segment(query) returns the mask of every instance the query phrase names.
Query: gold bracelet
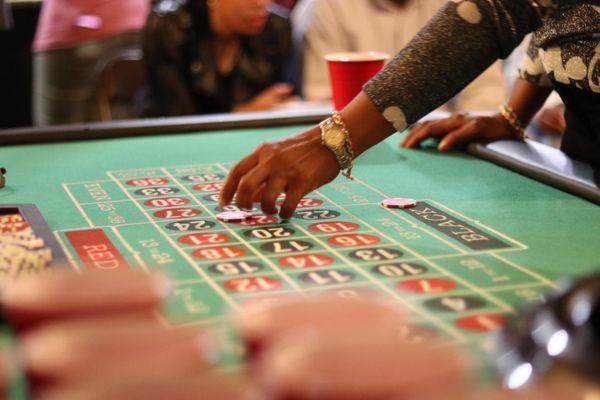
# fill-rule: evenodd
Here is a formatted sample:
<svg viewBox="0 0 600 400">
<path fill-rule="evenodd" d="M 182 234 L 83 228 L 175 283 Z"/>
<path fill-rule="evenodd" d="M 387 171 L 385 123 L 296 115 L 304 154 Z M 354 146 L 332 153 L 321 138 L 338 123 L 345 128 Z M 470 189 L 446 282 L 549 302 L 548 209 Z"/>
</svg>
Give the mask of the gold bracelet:
<svg viewBox="0 0 600 400">
<path fill-rule="evenodd" d="M 502 116 L 510 125 L 518 140 L 523 141 L 526 139 L 526 134 L 523 126 L 521 122 L 516 114 L 511 107 L 504 103 L 499 109 Z"/>
<path fill-rule="evenodd" d="M 347 168 L 341 172 L 347 178 L 352 180 L 354 179 L 351 173 L 353 166 L 352 162 L 355 157 L 351 143 L 349 139 L 349 132 L 346 125 L 343 120 L 340 113 L 337 111 L 333 111 L 332 116 L 333 121 L 341 126 L 345 135 L 345 142 L 344 144 L 346 149 L 348 160 Z"/>
<path fill-rule="evenodd" d="M 321 129 L 321 143 L 330 150 L 335 156 L 339 165 L 343 175 L 349 179 L 353 179 L 351 173 L 353 165 L 352 164 L 354 157 L 352 146 L 349 139 L 349 132 L 341 116 L 338 112 L 334 112 L 331 117 L 321 122 L 319 125 Z"/>
</svg>

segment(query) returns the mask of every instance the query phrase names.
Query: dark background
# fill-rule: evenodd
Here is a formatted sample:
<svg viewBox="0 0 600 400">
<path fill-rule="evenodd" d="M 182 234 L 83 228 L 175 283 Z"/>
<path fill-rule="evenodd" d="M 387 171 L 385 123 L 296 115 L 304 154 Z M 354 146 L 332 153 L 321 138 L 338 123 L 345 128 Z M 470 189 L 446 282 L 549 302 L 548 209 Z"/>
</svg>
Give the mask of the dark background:
<svg viewBox="0 0 600 400">
<path fill-rule="evenodd" d="M 32 54 L 31 49 L 42 2 L 32 2 L 30 3 L 15 3 L 11 5 L 14 22 L 13 29 L 6 31 L 0 30 L 0 121 L 0 129 L 9 127 L 28 126 L 32 125 L 32 115 L 31 111 L 32 97 L 31 93 L 32 87 Z"/>
</svg>

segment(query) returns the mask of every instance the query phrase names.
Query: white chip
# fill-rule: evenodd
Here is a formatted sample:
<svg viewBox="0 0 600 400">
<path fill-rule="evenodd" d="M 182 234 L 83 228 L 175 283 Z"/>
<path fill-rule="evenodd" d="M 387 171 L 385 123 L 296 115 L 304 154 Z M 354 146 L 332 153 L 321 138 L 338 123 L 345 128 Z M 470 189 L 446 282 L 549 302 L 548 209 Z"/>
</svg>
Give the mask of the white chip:
<svg viewBox="0 0 600 400">
<path fill-rule="evenodd" d="M 416 200 L 408 198 L 388 198 L 390 199 L 385 199 L 380 203 L 383 207 L 388 208 L 397 208 L 401 209 L 414 207 L 417 203 Z"/>
<path fill-rule="evenodd" d="M 251 218 L 252 214 L 248 212 L 244 211 L 226 211 L 220 213 L 216 216 L 218 220 L 225 222 L 242 222 L 247 220 Z"/>
</svg>

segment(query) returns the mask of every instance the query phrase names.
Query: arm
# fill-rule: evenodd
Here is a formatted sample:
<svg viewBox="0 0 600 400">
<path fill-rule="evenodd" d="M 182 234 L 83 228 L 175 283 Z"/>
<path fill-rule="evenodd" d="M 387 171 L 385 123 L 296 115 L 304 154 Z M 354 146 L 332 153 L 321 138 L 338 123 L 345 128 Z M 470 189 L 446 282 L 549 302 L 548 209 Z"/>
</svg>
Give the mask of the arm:
<svg viewBox="0 0 600 400">
<path fill-rule="evenodd" d="M 488 140 L 511 139 L 515 137 L 515 132 L 503 117 L 499 113 L 490 117 L 486 116 L 478 116 L 456 115 L 442 120 L 423 123 L 414 128 L 402 141 L 401 146 L 411 148 L 415 147 L 428 138 L 437 137 L 444 137 L 437 148 L 442 151 L 448 151 L 463 143 L 479 139 Z M 529 44 L 527 52 L 518 71 L 519 78 L 515 83 L 508 104 L 515 113 L 522 125 L 526 127 L 541 108 L 552 90 L 552 86 L 548 77 L 545 72 L 536 46 L 532 37 Z"/>
<path fill-rule="evenodd" d="M 419 34 L 394 59 L 387 67 L 364 87 L 365 92 L 384 116 L 388 113 L 388 120 L 393 123 L 405 122 L 395 127 L 399 130 L 413 123 L 455 95 L 499 58 L 504 58 L 520 43 L 526 34 L 540 26 L 542 19 L 536 7 L 529 1 L 523 0 L 505 1 L 497 0 L 472 0 L 464 1 L 448 2 Z"/>
<path fill-rule="evenodd" d="M 400 132 L 435 108 L 445 103 L 498 59 L 508 56 L 526 34 L 540 26 L 544 16 L 551 12 L 551 8 L 535 7 L 531 1 L 473 0 L 448 2 L 418 35 L 373 79 L 365 85 L 363 93 L 342 114 L 350 132 L 350 138 L 358 155 L 395 131 Z M 440 143 L 445 151 L 453 146 L 452 140 L 446 147 Z M 388 129 L 383 129 L 384 123 L 383 119 L 388 120 Z M 474 126 L 469 129 L 469 136 L 476 130 Z M 374 127 L 365 127 L 370 120 Z M 380 115 L 374 115 L 374 111 L 379 111 Z M 452 38 L 450 44 L 446 38 Z"/>
<path fill-rule="evenodd" d="M 406 127 L 451 98 L 497 59 L 508 55 L 521 41 L 525 34 L 537 28 L 551 11 L 550 6 L 542 6 L 532 0 L 478 0 L 460 1 L 456 0 L 447 3 L 421 32 L 378 75 L 365 85 L 364 90 L 341 113 L 350 133 L 349 137 L 357 156 L 395 131 L 403 131 Z M 339 167 L 331 151 L 321 144 L 319 128 L 315 127 L 294 137 L 262 145 L 233 168 L 221 192 L 220 205 L 228 204 L 237 193 L 236 203 L 243 208 L 251 208 L 253 198 L 260 198 L 263 211 L 269 214 L 276 213 L 275 200 L 284 191 L 287 197 L 278 213 L 284 218 L 289 218 L 302 196 L 334 179 L 339 172 Z"/>
<path fill-rule="evenodd" d="M 513 110 L 524 127 L 528 125 L 536 114 L 541 108 L 552 91 L 552 88 L 541 87 L 533 84 L 529 81 L 520 78 L 516 82 L 509 101 L 508 104 Z"/>
<path fill-rule="evenodd" d="M 423 123 L 414 128 L 403 140 L 401 144 L 403 147 L 412 148 L 416 147 L 423 141 L 429 138 L 443 137 L 438 146 L 439 151 L 448 151 L 455 148 L 464 143 L 478 139 L 490 141 L 504 139 L 516 139 L 516 132 L 501 114 L 497 113 L 491 116 L 471 116 L 463 114 L 457 114 L 445 119 Z M 537 86 L 524 79 L 517 79 L 508 103 L 509 107 L 513 110 L 524 127 L 528 125 L 532 119 L 542 106 L 552 89 Z"/>
</svg>

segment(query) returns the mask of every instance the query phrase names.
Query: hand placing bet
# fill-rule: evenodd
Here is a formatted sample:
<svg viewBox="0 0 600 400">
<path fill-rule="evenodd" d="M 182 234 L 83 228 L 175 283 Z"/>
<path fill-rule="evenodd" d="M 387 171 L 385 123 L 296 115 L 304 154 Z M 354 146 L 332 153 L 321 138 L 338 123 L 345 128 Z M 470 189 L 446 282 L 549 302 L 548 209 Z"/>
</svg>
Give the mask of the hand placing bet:
<svg viewBox="0 0 600 400">
<path fill-rule="evenodd" d="M 253 199 L 260 200 L 262 212 L 271 215 L 277 213 L 276 202 L 281 193 L 285 193 L 285 199 L 278 214 L 284 219 L 290 219 L 298 203 L 304 195 L 333 180 L 340 171 L 336 158 L 321 142 L 320 128 L 316 127 L 301 134 L 278 141 L 265 143 L 261 145 L 249 155 L 237 163 L 230 172 L 220 195 L 219 206 L 223 207 L 231 202 L 235 196 L 236 205 L 242 209 L 252 209 Z"/>
</svg>

